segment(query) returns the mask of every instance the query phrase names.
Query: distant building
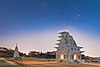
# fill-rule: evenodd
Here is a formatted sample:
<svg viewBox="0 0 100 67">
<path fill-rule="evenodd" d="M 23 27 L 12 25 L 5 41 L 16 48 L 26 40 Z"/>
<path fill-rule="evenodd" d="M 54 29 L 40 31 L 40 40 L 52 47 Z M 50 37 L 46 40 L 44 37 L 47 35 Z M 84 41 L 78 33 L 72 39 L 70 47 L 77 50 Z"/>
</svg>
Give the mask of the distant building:
<svg viewBox="0 0 100 67">
<path fill-rule="evenodd" d="M 60 42 L 55 45 L 58 45 L 58 47 L 54 47 L 57 49 L 56 53 L 56 57 L 57 61 L 61 61 L 74 62 L 81 62 L 81 53 L 85 51 L 80 51 L 81 48 L 84 48 L 82 47 L 77 46 L 77 45 L 74 39 L 73 38 L 68 32 L 65 31 L 63 32 L 58 33 L 62 36 L 57 36 L 61 39 L 57 40 Z"/>
<path fill-rule="evenodd" d="M 14 53 L 14 59 L 19 59 L 20 58 L 18 48 L 16 43 L 16 45 Z"/>
<path fill-rule="evenodd" d="M 55 51 L 54 51 L 50 52 L 48 52 L 45 54 L 54 55 L 55 57 L 56 53 Z"/>
<path fill-rule="evenodd" d="M 32 57 L 39 55 L 39 52 L 35 51 L 30 51 L 29 54 L 29 56 L 34 56 Z"/>
<path fill-rule="evenodd" d="M 8 51 L 8 49 L 4 47 L 0 47 L 0 51 Z"/>
</svg>

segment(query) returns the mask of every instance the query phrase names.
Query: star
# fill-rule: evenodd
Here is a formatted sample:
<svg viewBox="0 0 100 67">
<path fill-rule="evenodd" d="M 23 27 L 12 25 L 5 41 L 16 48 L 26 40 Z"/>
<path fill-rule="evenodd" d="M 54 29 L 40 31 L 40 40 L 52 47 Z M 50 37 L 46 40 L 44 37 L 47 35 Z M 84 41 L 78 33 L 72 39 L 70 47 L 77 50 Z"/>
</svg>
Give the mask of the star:
<svg viewBox="0 0 100 67">
<path fill-rule="evenodd" d="M 80 13 L 79 15 L 76 16 L 80 17 Z"/>
</svg>

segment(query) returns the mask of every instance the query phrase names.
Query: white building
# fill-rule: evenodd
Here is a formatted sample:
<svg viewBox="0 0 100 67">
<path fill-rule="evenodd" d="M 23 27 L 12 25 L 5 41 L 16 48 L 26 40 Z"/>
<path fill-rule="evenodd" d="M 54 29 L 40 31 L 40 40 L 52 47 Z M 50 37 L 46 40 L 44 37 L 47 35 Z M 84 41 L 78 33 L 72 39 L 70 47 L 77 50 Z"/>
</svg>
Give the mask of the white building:
<svg viewBox="0 0 100 67">
<path fill-rule="evenodd" d="M 16 43 L 16 45 L 14 54 L 14 58 L 17 59 L 20 57 L 19 54 L 18 48 Z"/>
<path fill-rule="evenodd" d="M 56 53 L 56 57 L 57 61 L 61 61 L 74 62 L 81 62 L 81 53 L 85 51 L 80 51 L 81 48 L 84 48 L 82 47 L 77 46 L 77 45 L 74 39 L 73 38 L 68 32 L 65 31 L 63 32 L 58 33 L 62 36 L 58 36 L 60 39 L 56 41 L 59 41 L 59 43 L 55 44 L 59 46 L 54 48 L 58 49 L 57 50 Z"/>
</svg>

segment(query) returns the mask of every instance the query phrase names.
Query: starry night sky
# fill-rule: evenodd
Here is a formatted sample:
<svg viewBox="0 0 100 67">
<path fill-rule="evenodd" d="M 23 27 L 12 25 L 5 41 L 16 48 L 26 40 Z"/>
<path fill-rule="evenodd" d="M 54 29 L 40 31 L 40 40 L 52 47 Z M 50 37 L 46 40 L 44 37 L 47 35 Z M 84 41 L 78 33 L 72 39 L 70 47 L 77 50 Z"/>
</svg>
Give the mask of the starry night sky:
<svg viewBox="0 0 100 67">
<path fill-rule="evenodd" d="M 31 31 L 42 30 L 46 28 L 46 29 L 50 28 L 61 27 L 64 25 L 66 26 L 68 25 L 73 26 L 77 28 L 79 28 L 84 31 L 91 32 L 97 35 L 98 34 L 100 34 L 100 2 L 99 0 L 28 0 L 1 0 L 0 3 L 0 34 L 1 32 L 0 36 L 8 36 L 14 34 L 18 33 L 19 31 L 26 32 Z"/>
<path fill-rule="evenodd" d="M 11 38 L 15 36 L 22 36 L 23 34 L 27 37 L 28 33 L 38 34 L 36 33 L 45 31 L 52 30 L 59 28 L 59 29 L 66 28 L 67 30 L 67 26 L 70 26 L 74 28 L 78 31 L 78 30 L 89 34 L 94 36 L 100 38 L 99 33 L 100 35 L 100 0 L 0 0 L 0 40 L 8 38 L 8 39 Z"/>
</svg>

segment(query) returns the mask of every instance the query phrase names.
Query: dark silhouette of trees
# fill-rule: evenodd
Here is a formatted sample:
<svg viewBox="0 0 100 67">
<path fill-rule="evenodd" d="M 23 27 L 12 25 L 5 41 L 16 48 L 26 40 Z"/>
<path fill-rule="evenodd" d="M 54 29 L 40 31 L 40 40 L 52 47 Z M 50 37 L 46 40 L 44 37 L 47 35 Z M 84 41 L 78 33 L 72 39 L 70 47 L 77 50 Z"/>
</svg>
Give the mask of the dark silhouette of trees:
<svg viewBox="0 0 100 67">
<path fill-rule="evenodd" d="M 29 54 L 30 57 L 43 58 L 50 59 L 54 59 L 56 56 L 56 52 L 52 51 L 54 52 L 48 52 L 44 53 L 42 52 L 30 51 Z"/>
<path fill-rule="evenodd" d="M 0 57 L 13 57 L 14 53 L 14 50 L 5 48 L 6 47 L 0 47 Z M 19 52 L 20 56 L 24 56 L 26 54 Z"/>
<path fill-rule="evenodd" d="M 80 58 L 85 60 L 85 55 L 83 53 L 81 56 L 82 57 Z"/>
</svg>

